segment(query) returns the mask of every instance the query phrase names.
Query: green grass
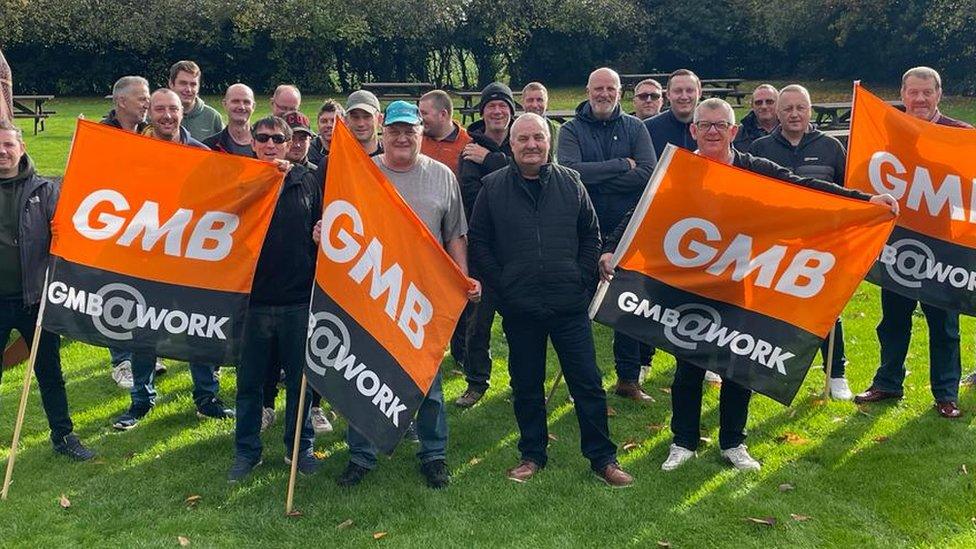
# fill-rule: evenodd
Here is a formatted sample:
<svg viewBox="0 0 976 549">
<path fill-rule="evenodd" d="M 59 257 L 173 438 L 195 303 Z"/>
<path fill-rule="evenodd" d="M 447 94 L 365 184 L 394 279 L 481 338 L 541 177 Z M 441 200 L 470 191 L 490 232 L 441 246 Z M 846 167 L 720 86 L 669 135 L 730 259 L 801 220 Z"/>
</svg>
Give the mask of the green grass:
<svg viewBox="0 0 976 549">
<path fill-rule="evenodd" d="M 299 479 L 295 501 L 302 517 L 283 516 L 286 480 L 280 422 L 265 435 L 265 462 L 246 483 L 231 487 L 224 479 L 232 458 L 233 422 L 199 422 L 194 415 L 186 366 L 170 362 L 170 372 L 159 380 L 159 406 L 131 433 L 113 433 L 108 422 L 127 407 L 129 397 L 109 380 L 108 351 L 66 341 L 62 354 L 76 431 L 100 453 L 93 463 L 71 464 L 50 452 L 46 423 L 36 390 L 32 394 L 9 501 L 0 503 L 0 538 L 5 546 L 83 545 L 172 547 L 184 535 L 194 547 L 289 546 L 363 547 L 372 544 L 416 547 L 651 546 L 664 539 L 676 547 L 877 547 L 976 547 L 974 476 L 976 472 L 976 394 L 963 388 L 960 403 L 967 416 L 957 422 L 940 419 L 932 409 L 927 374 L 927 330 L 919 314 L 909 357 L 904 401 L 859 409 L 850 403 L 820 401 L 823 373 L 814 369 L 790 409 L 759 395 L 752 401 L 748 445 L 764 466 L 760 473 L 735 473 L 721 462 L 717 446 L 717 389 L 707 389 L 703 412 L 704 444 L 697 459 L 669 475 L 659 471 L 670 442 L 668 388 L 673 374 L 674 359 L 659 352 L 645 389 L 658 400 L 646 407 L 611 396 L 611 432 L 618 445 L 636 444 L 619 455 L 622 463 L 638 480 L 632 489 L 612 491 L 594 479 L 579 451 L 578 427 L 564 387 L 558 391 L 551 413 L 550 465 L 534 480 L 520 485 L 504 479 L 504 470 L 517 462 L 517 435 L 507 385 L 507 349 L 497 324 L 493 345 L 495 365 L 491 389 L 480 405 L 465 411 L 449 406 L 451 488 L 436 492 L 424 487 L 408 442 L 355 489 L 338 489 L 333 480 L 345 465 L 344 421 L 336 421 L 337 432 L 318 438 L 315 449 L 329 456 L 318 476 Z M 879 319 L 878 288 L 864 283 L 844 313 L 853 389 L 867 387 L 879 359 L 874 329 Z M 45 173 L 56 173 L 65 156 L 72 112 L 84 112 L 91 118 L 105 110 L 105 102 L 73 99 L 58 103 L 59 116 L 30 145 Z M 10 440 L 23 366 L 7 371 L 0 392 L 0 446 Z M 614 381 L 609 330 L 596 326 L 597 356 L 607 387 Z M 962 324 L 964 370 L 974 365 L 974 319 L 966 317 Z M 464 390 L 464 382 L 448 359 L 444 365 L 446 398 L 453 400 Z M 947 113 L 974 120 L 972 103 L 948 105 Z M 224 370 L 221 393 L 232 402 L 234 370 Z M 746 522 L 746 517 L 776 517 L 773 527 Z M 553 96 L 569 103 L 579 98 L 559 89 Z M 550 351 L 548 387 L 558 367 Z M 58 506 L 61 493 L 72 501 L 69 510 Z M 193 507 L 183 502 L 192 494 L 202 497 Z M 806 521 L 792 520 L 791 514 L 813 517 Z M 352 526 L 336 529 L 349 518 Z M 374 532 L 388 533 L 374 541 Z"/>
</svg>

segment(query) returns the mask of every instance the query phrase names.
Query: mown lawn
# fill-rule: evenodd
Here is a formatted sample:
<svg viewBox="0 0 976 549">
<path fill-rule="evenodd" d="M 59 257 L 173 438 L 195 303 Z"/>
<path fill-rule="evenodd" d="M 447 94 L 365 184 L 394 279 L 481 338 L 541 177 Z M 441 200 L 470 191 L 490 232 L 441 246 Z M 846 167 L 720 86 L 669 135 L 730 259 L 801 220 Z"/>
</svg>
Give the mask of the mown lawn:
<svg viewBox="0 0 976 549">
<path fill-rule="evenodd" d="M 152 414 L 135 430 L 120 434 L 107 427 L 111 419 L 126 409 L 129 397 L 109 379 L 108 352 L 75 342 L 65 342 L 62 355 L 77 433 L 100 453 L 94 463 L 72 464 L 50 452 L 46 423 L 36 390 L 32 394 L 10 499 L 0 504 L 0 538 L 3 546 L 178 546 L 181 535 L 194 547 L 325 546 L 495 547 L 652 546 L 664 541 L 675 547 L 976 546 L 976 454 L 976 397 L 970 388 L 961 391 L 962 420 L 942 420 L 932 409 L 927 376 L 927 332 L 919 314 L 909 357 L 906 398 L 899 403 L 859 408 L 851 403 L 821 401 L 822 372 L 814 370 L 790 409 L 759 395 L 753 399 L 748 445 L 764 467 L 760 473 L 737 473 L 722 464 L 717 449 L 717 388 L 708 388 L 703 414 L 703 446 L 696 460 L 668 475 L 659 469 L 670 443 L 668 387 L 673 373 L 674 359 L 659 352 L 645 388 L 658 400 L 647 407 L 609 396 L 615 415 L 609 419 L 622 464 L 638 478 L 634 488 L 613 491 L 594 479 L 579 452 L 578 428 L 564 387 L 559 390 L 550 414 L 552 439 L 550 466 L 528 484 L 507 481 L 503 472 L 517 461 L 517 435 L 507 387 L 507 349 L 498 325 L 493 342 L 495 368 L 490 392 L 479 405 L 465 412 L 449 407 L 451 488 L 436 492 L 425 488 L 408 442 L 355 489 L 339 489 L 333 482 L 346 463 L 343 420 L 336 421 L 337 432 L 318 438 L 315 450 L 328 457 L 319 475 L 299 480 L 295 502 L 302 516 L 286 517 L 283 511 L 287 478 L 279 423 L 265 435 L 265 462 L 246 483 L 231 487 L 224 479 L 232 458 L 233 422 L 201 422 L 195 417 L 186 365 L 170 362 L 170 372 L 158 380 L 160 400 Z M 879 319 L 878 288 L 864 283 L 844 313 L 853 389 L 867 387 L 879 359 L 874 329 Z M 63 170 L 74 114 L 97 118 L 108 108 L 103 100 L 67 99 L 50 103 L 59 113 L 40 136 L 27 138 L 42 173 L 57 174 Z M 0 457 L 7 454 L 24 367 L 6 371 L 0 393 Z M 614 381 L 609 330 L 596 326 L 598 358 L 608 388 Z M 455 399 L 466 385 L 449 358 L 443 364 L 446 398 Z M 973 319 L 966 317 L 962 325 L 964 370 L 974 367 Z M 945 105 L 947 114 L 976 121 L 974 101 L 959 99 Z M 555 108 L 570 108 L 581 98 L 578 91 L 554 90 Z M 234 370 L 225 368 L 221 381 L 224 398 L 233 401 Z M 772 527 L 747 520 L 774 517 Z M 66 510 L 58 504 L 62 493 L 72 503 Z M 558 366 L 550 356 L 550 383 Z"/>
</svg>

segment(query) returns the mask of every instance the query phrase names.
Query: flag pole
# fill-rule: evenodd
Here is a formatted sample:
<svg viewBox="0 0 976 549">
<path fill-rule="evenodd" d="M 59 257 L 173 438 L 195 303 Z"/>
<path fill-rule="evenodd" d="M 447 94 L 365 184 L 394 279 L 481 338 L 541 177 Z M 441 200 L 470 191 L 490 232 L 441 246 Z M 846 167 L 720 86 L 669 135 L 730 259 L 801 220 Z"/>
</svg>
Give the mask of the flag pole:
<svg viewBox="0 0 976 549">
<path fill-rule="evenodd" d="M 562 379 L 562 371 L 560 370 L 557 375 L 549 392 L 547 396 L 545 401 L 544 406 L 548 406 L 549 403 L 560 384 Z"/>
<path fill-rule="evenodd" d="M 825 371 L 824 399 L 829 399 L 830 395 L 830 382 L 832 371 L 832 366 L 834 351 L 834 347 L 836 335 L 836 321 L 833 327 L 832 327 L 828 337 L 828 350 L 826 354 L 824 371 Z"/>
<path fill-rule="evenodd" d="M 21 432 L 29 396 L 33 372 L 38 351 L 42 328 L 42 322 L 45 309 L 49 273 L 46 270 L 45 275 L 44 290 L 38 312 L 37 319 L 31 344 L 29 360 L 25 368 L 24 378 L 21 396 L 6 468 L 2 491 L 0 491 L 0 500 L 7 500 Z"/>
<path fill-rule="evenodd" d="M 286 514 L 291 514 L 293 507 L 293 499 L 297 473 L 299 450 L 299 442 L 301 434 L 301 428 L 303 421 L 303 414 L 307 384 L 307 379 L 303 371 L 300 389 L 295 431 L 293 439 L 293 444 L 289 480 L 286 499 Z"/>
</svg>

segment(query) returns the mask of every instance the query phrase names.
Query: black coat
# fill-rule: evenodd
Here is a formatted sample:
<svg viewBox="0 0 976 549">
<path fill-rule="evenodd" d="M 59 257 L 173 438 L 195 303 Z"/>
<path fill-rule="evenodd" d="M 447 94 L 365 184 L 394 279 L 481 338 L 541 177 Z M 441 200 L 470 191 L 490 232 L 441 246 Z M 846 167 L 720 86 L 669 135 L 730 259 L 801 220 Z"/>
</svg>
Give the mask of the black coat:
<svg viewBox="0 0 976 549">
<path fill-rule="evenodd" d="M 597 281 L 597 265 L 600 247 L 599 227 L 595 211 L 577 172 L 556 164 L 545 164 L 538 181 L 526 182 L 514 162 L 484 178 L 484 187 L 476 202 L 469 229 L 469 255 L 475 276 L 497 296 L 497 308 L 502 315 L 526 316 L 541 319 L 586 311 Z M 528 184 L 542 185 L 537 201 L 527 188 Z"/>
<path fill-rule="evenodd" d="M 782 134 L 781 128 L 777 128 L 768 136 L 755 140 L 749 148 L 749 153 L 755 156 L 768 159 L 789 169 L 799 176 L 810 177 L 845 185 L 846 152 L 840 141 L 818 130 L 812 129 L 803 135 L 798 145 L 794 147 Z"/>
<path fill-rule="evenodd" d="M 461 159 L 459 166 L 459 182 L 466 219 L 471 219 L 473 208 L 478 195 L 482 188 L 482 178 L 508 165 L 512 155 L 508 134 L 500 145 L 484 134 L 485 125 L 482 119 L 468 126 L 468 131 L 473 142 L 487 149 L 489 152 L 481 165 L 471 160 Z"/>
</svg>

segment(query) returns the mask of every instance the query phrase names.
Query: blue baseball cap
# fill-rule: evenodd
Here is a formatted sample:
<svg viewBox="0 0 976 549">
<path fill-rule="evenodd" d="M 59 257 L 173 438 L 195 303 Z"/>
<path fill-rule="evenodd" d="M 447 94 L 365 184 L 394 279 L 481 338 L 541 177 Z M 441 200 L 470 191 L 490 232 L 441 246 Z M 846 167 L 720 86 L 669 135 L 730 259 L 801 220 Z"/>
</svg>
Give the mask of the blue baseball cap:
<svg viewBox="0 0 976 549">
<path fill-rule="evenodd" d="M 414 104 L 402 100 L 398 100 L 389 104 L 386 109 L 383 126 L 389 126 L 396 123 L 404 123 L 412 125 L 422 125 L 423 121 L 420 115 L 419 108 Z"/>
</svg>

